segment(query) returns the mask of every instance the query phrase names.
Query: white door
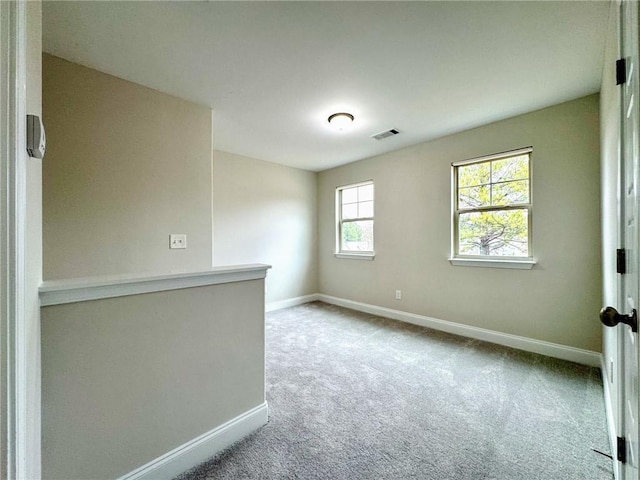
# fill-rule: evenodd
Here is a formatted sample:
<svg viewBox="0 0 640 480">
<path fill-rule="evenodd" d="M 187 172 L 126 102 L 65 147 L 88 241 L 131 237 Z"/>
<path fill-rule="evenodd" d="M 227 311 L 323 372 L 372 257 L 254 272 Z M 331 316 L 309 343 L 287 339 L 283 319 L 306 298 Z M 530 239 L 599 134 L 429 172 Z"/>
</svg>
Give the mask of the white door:
<svg viewBox="0 0 640 480">
<path fill-rule="evenodd" d="M 621 83 L 620 175 L 618 228 L 624 254 L 624 273 L 620 275 L 618 304 L 622 311 L 618 312 L 610 306 L 601 312 L 601 318 L 604 324 L 610 326 L 621 325 L 617 327 L 619 339 L 621 380 L 618 407 L 620 411 L 619 450 L 613 454 L 623 463 L 621 471 L 623 480 L 638 480 L 638 439 L 638 368 L 639 348 L 636 309 L 640 308 L 640 254 L 640 241 L 638 225 L 640 221 L 639 196 L 637 190 L 640 185 L 639 141 L 640 141 L 638 105 L 640 94 L 638 78 L 638 1 L 624 0 L 620 6 L 620 23 L 621 27 L 620 46 L 624 62 L 619 77 Z"/>
<path fill-rule="evenodd" d="M 622 237 L 626 253 L 627 273 L 622 276 L 622 297 L 620 305 L 627 309 L 626 314 L 633 314 L 638 307 L 640 296 L 639 286 L 640 258 L 640 240 L 638 226 L 640 219 L 638 203 L 639 197 L 637 190 L 640 186 L 639 155 L 639 135 L 638 102 L 640 101 L 638 77 L 638 1 L 624 1 L 621 5 L 621 48 L 622 56 L 625 60 L 625 83 L 621 85 L 622 91 L 621 155 L 622 155 L 623 194 Z M 638 356 L 638 334 L 629 325 L 621 328 L 624 364 L 624 377 L 622 382 L 624 410 L 623 415 L 623 431 L 626 444 L 624 475 L 625 480 L 638 479 Z"/>
<path fill-rule="evenodd" d="M 626 274 L 621 276 L 621 304 L 626 310 L 625 314 L 633 314 L 638 307 L 640 264 L 638 226 L 640 219 L 638 204 L 640 197 L 637 190 L 640 186 L 639 153 L 638 143 L 639 139 L 638 104 L 640 100 L 638 78 L 638 1 L 626 1 L 621 3 L 621 49 L 625 64 L 626 79 L 622 87 L 622 106 L 621 143 L 623 186 L 623 208 L 621 231 L 627 258 Z M 622 382 L 624 410 L 623 415 L 623 431 L 626 442 L 626 461 L 623 469 L 625 480 L 638 480 L 638 334 L 629 325 L 621 328 L 624 365 L 624 377 Z"/>
</svg>

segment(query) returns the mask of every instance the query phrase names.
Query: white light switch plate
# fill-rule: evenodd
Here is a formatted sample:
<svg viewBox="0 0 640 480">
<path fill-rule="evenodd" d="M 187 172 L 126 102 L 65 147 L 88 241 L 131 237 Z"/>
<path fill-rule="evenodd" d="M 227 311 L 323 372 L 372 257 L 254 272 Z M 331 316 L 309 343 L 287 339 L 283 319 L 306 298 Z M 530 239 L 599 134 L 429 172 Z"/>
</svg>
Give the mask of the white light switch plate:
<svg viewBox="0 0 640 480">
<path fill-rule="evenodd" d="M 170 234 L 170 249 L 186 249 L 187 247 L 187 241 L 186 234 Z"/>
</svg>

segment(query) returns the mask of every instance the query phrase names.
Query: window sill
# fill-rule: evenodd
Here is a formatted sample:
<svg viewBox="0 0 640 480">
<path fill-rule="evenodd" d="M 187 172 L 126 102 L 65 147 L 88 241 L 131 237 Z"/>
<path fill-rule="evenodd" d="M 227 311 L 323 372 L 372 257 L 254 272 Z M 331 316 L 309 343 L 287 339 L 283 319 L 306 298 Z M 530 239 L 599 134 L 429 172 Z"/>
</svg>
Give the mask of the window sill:
<svg viewBox="0 0 640 480">
<path fill-rule="evenodd" d="M 367 260 L 372 261 L 375 257 L 375 253 L 354 253 L 338 252 L 333 255 L 337 258 L 346 259 L 363 260 Z"/>
<path fill-rule="evenodd" d="M 519 269 L 526 270 L 532 269 L 536 262 L 535 260 L 511 260 L 493 259 L 461 258 L 449 258 L 449 262 L 454 266 L 482 267 L 489 268 Z"/>
</svg>

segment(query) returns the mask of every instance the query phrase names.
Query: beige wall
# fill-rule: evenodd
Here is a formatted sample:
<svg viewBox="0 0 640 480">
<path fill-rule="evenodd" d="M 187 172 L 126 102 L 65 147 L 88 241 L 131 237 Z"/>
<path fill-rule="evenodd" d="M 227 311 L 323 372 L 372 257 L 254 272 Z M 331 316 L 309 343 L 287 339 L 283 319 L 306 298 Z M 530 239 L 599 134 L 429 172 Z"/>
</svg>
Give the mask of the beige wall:
<svg viewBox="0 0 640 480">
<path fill-rule="evenodd" d="M 601 329 L 598 321 L 601 293 L 598 95 L 594 95 L 320 173 L 318 182 L 319 214 L 319 280 L 322 293 L 459 323 L 595 351 L 601 349 Z M 447 260 L 450 254 L 451 202 L 451 162 L 531 145 L 535 148 L 532 155 L 533 209 L 533 250 L 538 263 L 531 271 L 452 266 Z M 375 181 L 375 261 L 336 259 L 333 254 L 335 245 L 334 200 L 335 187 L 370 179 Z M 403 290 L 403 300 L 394 300 L 395 289 Z"/>
<path fill-rule="evenodd" d="M 272 265 L 267 277 L 267 302 L 317 293 L 316 204 L 316 173 L 287 167 L 215 150 L 214 157 L 213 191 L 214 195 L 214 265 L 226 265 L 252 263 L 264 263 Z"/>
<path fill-rule="evenodd" d="M 41 465 L 40 460 L 40 400 L 41 390 L 40 367 L 40 314 L 38 292 L 42 279 L 42 160 L 28 157 L 26 176 L 26 224 L 25 249 L 26 267 L 25 290 L 25 322 L 27 366 L 26 371 L 27 392 L 26 405 L 27 429 L 26 446 L 27 464 L 26 478 L 40 478 Z M 42 115 L 42 65 L 41 61 L 42 41 L 42 18 L 40 1 L 27 2 L 27 63 L 26 108 L 28 114 Z"/>
<path fill-rule="evenodd" d="M 52 479 L 116 478 L 264 403 L 264 280 L 253 280 L 240 282 L 46 307 L 42 308 L 43 368 L 43 478 Z"/>
<path fill-rule="evenodd" d="M 49 144 L 44 170 L 44 272 L 46 280 L 125 273 L 144 273 L 207 270 L 212 264 L 229 265 L 247 263 L 265 263 L 274 266 L 268 276 L 268 302 L 317 293 L 316 202 L 316 173 L 217 151 L 211 164 L 211 110 L 46 54 L 44 58 L 44 112 Z M 187 233 L 187 250 L 169 250 L 168 242 L 169 233 Z"/>
<path fill-rule="evenodd" d="M 210 109 L 45 54 L 43 69 L 43 110 L 48 142 L 47 158 L 43 165 L 44 227 L 44 279 L 56 279 L 128 273 L 150 273 L 206 270 L 211 267 L 211 113 Z M 186 234 L 188 248 L 184 250 L 169 250 L 169 235 L 173 233 Z"/>
</svg>

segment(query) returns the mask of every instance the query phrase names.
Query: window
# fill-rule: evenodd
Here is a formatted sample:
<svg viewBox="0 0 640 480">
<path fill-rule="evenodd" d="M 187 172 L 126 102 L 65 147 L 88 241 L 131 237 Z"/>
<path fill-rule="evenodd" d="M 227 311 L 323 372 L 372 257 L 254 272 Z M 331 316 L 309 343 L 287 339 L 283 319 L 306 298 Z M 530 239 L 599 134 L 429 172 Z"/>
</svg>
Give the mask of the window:
<svg viewBox="0 0 640 480">
<path fill-rule="evenodd" d="M 453 171 L 453 256 L 452 263 L 456 259 L 502 260 L 506 261 L 523 260 L 527 263 L 532 263 L 531 233 L 532 217 L 530 170 L 530 157 L 532 147 L 451 164 Z"/>
<path fill-rule="evenodd" d="M 336 189 L 337 243 L 336 254 L 348 254 L 372 257 L 374 250 L 374 234 L 373 230 L 374 220 L 374 186 L 372 181 L 340 187 Z"/>
</svg>

